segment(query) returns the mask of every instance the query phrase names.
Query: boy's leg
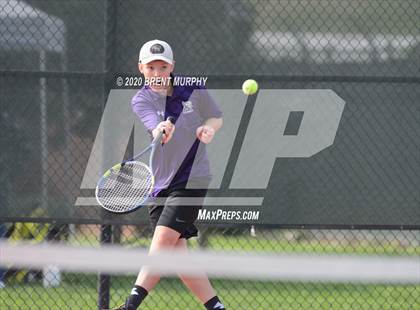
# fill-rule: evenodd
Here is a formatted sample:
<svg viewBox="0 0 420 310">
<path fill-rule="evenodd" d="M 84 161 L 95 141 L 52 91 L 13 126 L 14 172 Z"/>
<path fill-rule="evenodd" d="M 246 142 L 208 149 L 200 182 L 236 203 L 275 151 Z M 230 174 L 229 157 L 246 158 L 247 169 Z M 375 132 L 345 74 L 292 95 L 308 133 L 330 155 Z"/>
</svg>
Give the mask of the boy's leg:
<svg viewBox="0 0 420 310">
<path fill-rule="evenodd" d="M 215 292 L 206 274 L 198 274 L 194 276 L 186 276 L 179 274 L 180 279 L 181 279 L 185 286 L 189 288 L 192 293 L 205 305 L 206 309 L 225 309 L 223 305 L 220 301 Z M 177 251 L 178 250 L 187 252 L 187 242 L 185 238 L 180 238 L 176 244 Z"/>
<path fill-rule="evenodd" d="M 160 276 L 155 273 L 151 273 L 148 269 L 142 268 L 138 275 L 135 285 L 132 290 L 130 295 L 125 304 L 116 309 L 127 310 L 133 310 L 137 309 L 142 302 L 146 297 L 148 293 L 160 280 Z M 155 229 L 149 252 L 151 254 L 163 249 L 170 247 L 174 247 L 176 243 L 180 236 L 180 233 L 168 227 L 158 225 Z"/>
<path fill-rule="evenodd" d="M 156 226 L 156 227 L 150 247 L 149 254 L 153 254 L 157 251 L 175 246 L 180 237 L 180 233 L 176 231 L 171 228 L 163 226 Z M 147 269 L 142 269 L 139 274 L 135 283 L 138 286 L 140 286 L 149 291 L 159 282 L 160 276 L 154 273 L 150 273 Z"/>
<path fill-rule="evenodd" d="M 187 288 L 189 288 L 194 294 L 203 304 L 216 295 L 214 290 L 212 287 L 206 274 L 202 273 L 203 274 L 199 274 L 192 276 L 185 276 L 181 274 L 178 275 Z M 176 245 L 177 250 L 187 252 L 187 243 L 186 239 L 181 238 L 183 239 L 179 239 Z"/>
</svg>

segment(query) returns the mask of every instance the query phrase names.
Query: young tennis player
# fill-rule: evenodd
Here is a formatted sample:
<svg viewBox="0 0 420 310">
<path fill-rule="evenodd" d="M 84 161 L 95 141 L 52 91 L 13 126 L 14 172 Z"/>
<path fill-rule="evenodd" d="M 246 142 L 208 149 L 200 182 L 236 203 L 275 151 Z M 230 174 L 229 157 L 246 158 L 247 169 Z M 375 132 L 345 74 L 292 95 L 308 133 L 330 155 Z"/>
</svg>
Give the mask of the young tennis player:
<svg viewBox="0 0 420 310">
<path fill-rule="evenodd" d="M 157 200 L 148 207 L 151 222 L 154 232 L 150 248 L 151 254 L 163 249 L 187 250 L 187 239 L 197 236 L 197 229 L 194 225 L 206 194 L 211 177 L 205 145 L 211 142 L 215 134 L 222 125 L 222 113 L 205 88 L 197 85 L 177 86 L 174 82 L 175 77 L 172 73 L 175 63 L 172 50 L 168 43 L 158 40 L 153 40 L 144 44 L 141 48 L 139 56 L 139 70 L 144 76 L 147 83 L 132 99 L 132 108 L 151 135 L 155 138 L 159 132 L 164 132 L 161 146 L 157 148 L 153 162 L 153 171 L 155 178 L 155 184 L 152 196 L 163 200 Z M 194 276 L 180 276 L 181 280 L 203 304 L 206 309 L 225 309 L 215 292 L 206 275 Z M 117 309 L 137 309 L 148 294 L 159 281 L 161 277 L 143 268 L 138 275 L 135 285 L 125 303 Z M 173 118 L 174 123 L 168 120 L 168 116 Z"/>
</svg>

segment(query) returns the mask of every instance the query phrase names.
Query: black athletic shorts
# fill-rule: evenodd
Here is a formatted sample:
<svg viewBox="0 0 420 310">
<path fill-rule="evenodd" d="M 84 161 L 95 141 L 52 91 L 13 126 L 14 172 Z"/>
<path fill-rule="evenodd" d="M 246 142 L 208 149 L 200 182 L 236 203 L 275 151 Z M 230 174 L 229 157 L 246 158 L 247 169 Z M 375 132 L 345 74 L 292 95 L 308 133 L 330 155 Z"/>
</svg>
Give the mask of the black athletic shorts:
<svg viewBox="0 0 420 310">
<path fill-rule="evenodd" d="M 161 191 L 157 196 L 159 203 L 151 203 L 148 207 L 150 220 L 153 232 L 157 225 L 169 227 L 180 233 L 180 238 L 184 238 L 187 239 L 198 235 L 198 231 L 194 223 L 197 218 L 207 192 L 207 188 L 209 183 L 209 179 L 196 179 L 194 182 L 194 188 L 185 188 L 186 184 L 180 184 Z M 185 203 L 185 197 L 188 197 L 188 204 Z M 197 184 L 200 184 L 199 188 L 197 188 Z M 163 204 L 161 199 L 165 202 Z"/>
</svg>

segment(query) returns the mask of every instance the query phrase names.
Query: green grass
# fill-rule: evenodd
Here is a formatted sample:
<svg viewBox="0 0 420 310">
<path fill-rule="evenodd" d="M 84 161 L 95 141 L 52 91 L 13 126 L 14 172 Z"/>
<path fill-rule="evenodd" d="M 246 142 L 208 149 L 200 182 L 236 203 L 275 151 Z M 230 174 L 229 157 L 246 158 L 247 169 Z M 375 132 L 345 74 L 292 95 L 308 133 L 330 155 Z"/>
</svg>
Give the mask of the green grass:
<svg viewBox="0 0 420 310">
<path fill-rule="evenodd" d="M 326 240 L 315 238 L 288 239 L 279 232 L 273 232 L 260 234 L 256 237 L 250 237 L 249 234 L 231 235 L 209 232 L 206 250 L 229 251 L 273 252 L 280 253 L 307 253 L 340 254 L 375 255 L 400 256 L 420 256 L 420 245 L 416 245 L 412 243 L 403 245 L 399 240 L 381 241 L 369 241 L 365 239 L 355 240 L 349 240 L 338 236 L 337 240 Z M 99 246 L 99 241 L 94 235 L 78 234 L 70 238 L 69 243 L 75 246 Z M 145 248 L 149 247 L 151 239 L 147 237 L 140 237 L 132 236 L 123 240 L 124 246 L 133 246 Z M 189 240 L 191 249 L 198 249 L 197 238 Z"/>
<path fill-rule="evenodd" d="M 275 252 L 298 253 L 318 253 L 333 254 L 331 253 L 344 254 L 375 255 L 399 255 L 403 256 L 410 255 L 420 255 L 420 246 L 416 246 L 412 245 L 404 246 L 394 242 L 379 243 L 375 242 L 367 242 L 366 240 L 352 241 L 342 241 L 304 240 L 287 240 L 283 238 L 274 238 L 258 237 L 254 238 L 247 236 L 223 236 L 217 234 L 209 237 L 209 243 L 208 248 L 216 250 L 248 251 L 259 252 Z"/>
<path fill-rule="evenodd" d="M 323 284 L 272 282 L 262 282 L 219 280 L 213 280 L 213 284 L 226 305 L 230 309 L 249 309 L 274 310 L 305 309 L 309 310 L 326 309 L 335 309 L 339 310 L 354 309 L 385 310 L 389 309 L 402 310 L 420 309 L 420 287 L 412 285 L 365 285 L 343 284 Z M 0 290 L 0 309 L 95 309 L 97 296 L 96 279 L 93 275 L 86 276 L 80 275 L 66 275 L 61 286 L 56 288 L 43 288 L 41 284 L 14 285 Z M 170 309 L 204 309 L 177 279 L 165 279 L 152 291 L 141 309 L 157 310 Z M 112 281 L 111 300 L 111 306 L 115 306 L 123 300 L 131 289 L 133 277 L 114 277 Z"/>
<path fill-rule="evenodd" d="M 277 236 L 274 234 L 252 237 L 248 235 L 226 235 L 218 233 L 209 233 L 207 245 L 205 249 L 209 250 L 226 251 L 240 251 L 263 252 L 290 253 L 302 253 L 347 254 L 370 255 L 420 256 L 420 246 L 412 243 L 408 245 L 404 245 L 396 240 L 383 242 L 362 240 L 321 240 L 313 238 L 298 240 L 289 240 L 282 236 Z M 131 237 L 123 241 L 123 245 L 148 248 L 151 239 L 144 237 Z M 191 249 L 198 249 L 197 238 L 189 240 Z M 98 245 L 97 241 L 92 240 L 85 243 L 85 245 L 90 245 L 95 242 Z M 84 244 L 84 243 L 79 240 L 78 244 Z"/>
</svg>

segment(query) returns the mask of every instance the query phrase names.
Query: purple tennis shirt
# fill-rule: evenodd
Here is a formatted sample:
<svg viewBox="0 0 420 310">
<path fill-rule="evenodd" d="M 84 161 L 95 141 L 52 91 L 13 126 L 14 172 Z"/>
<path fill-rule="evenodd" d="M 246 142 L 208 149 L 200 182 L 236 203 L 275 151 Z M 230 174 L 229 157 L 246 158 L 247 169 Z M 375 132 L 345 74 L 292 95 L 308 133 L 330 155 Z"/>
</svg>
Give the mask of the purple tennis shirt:
<svg viewBox="0 0 420 310">
<path fill-rule="evenodd" d="M 157 146 L 153 162 L 153 170 L 155 177 L 155 184 L 152 196 L 157 196 L 160 191 L 169 187 L 185 183 L 196 178 L 206 178 L 211 179 L 210 167 L 205 145 L 198 140 L 196 136 L 196 129 L 202 125 L 208 118 L 221 118 L 223 113 L 205 88 L 201 86 L 192 86 L 174 86 L 172 96 L 164 96 L 152 90 L 147 86 L 140 89 L 132 99 L 132 108 L 134 112 L 139 118 L 150 134 L 153 129 L 161 122 L 165 120 L 170 116 L 175 119 L 175 131 L 171 140 L 167 144 Z"/>
</svg>

